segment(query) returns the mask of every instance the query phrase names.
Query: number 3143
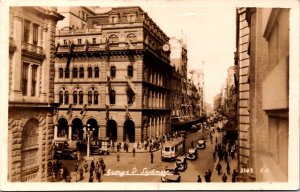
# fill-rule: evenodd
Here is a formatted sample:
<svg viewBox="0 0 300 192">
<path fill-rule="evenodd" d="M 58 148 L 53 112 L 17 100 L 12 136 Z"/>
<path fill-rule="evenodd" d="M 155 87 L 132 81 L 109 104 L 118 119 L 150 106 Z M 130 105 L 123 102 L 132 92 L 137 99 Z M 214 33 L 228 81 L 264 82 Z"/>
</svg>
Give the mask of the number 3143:
<svg viewBox="0 0 300 192">
<path fill-rule="evenodd" d="M 241 168 L 240 171 L 240 173 L 253 173 L 253 168 Z"/>
</svg>

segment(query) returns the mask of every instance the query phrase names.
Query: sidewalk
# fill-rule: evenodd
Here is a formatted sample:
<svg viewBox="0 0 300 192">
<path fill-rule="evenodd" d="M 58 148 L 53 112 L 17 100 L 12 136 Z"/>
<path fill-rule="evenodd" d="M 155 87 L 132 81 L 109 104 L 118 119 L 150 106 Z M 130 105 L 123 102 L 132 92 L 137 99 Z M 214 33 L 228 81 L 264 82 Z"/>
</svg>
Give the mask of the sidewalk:
<svg viewBox="0 0 300 192">
<path fill-rule="evenodd" d="M 221 167 L 222 165 L 221 173 L 222 174 L 218 175 L 218 171 L 216 170 L 216 166 L 219 160 L 219 158 L 217 157 L 215 162 L 214 167 L 212 171 L 211 181 L 214 182 L 223 182 L 222 179 L 223 174 L 225 173 L 227 176 L 227 182 L 232 182 L 232 173 L 234 168 L 237 172 L 238 170 L 238 161 L 236 156 L 232 161 L 231 157 L 228 157 L 228 161 L 230 166 L 230 173 L 231 174 L 227 175 L 226 167 L 227 165 L 225 161 L 225 160 L 220 161 Z"/>
</svg>

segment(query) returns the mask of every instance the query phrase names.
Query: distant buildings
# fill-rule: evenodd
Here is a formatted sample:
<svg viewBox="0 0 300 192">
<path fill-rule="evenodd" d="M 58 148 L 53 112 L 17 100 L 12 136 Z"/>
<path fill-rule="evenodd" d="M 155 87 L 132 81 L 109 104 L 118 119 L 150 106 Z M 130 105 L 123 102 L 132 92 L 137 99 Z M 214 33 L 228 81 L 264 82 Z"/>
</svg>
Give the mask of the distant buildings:
<svg viewBox="0 0 300 192">
<path fill-rule="evenodd" d="M 51 147 L 53 139 L 53 108 L 57 106 L 54 103 L 54 53 L 55 49 L 54 44 L 54 35 L 57 21 L 63 19 L 63 16 L 57 13 L 56 8 L 48 7 L 11 7 L 9 13 L 9 94 L 8 139 L 8 181 L 46 181 L 47 176 L 47 161 L 52 158 L 52 154 Z"/>
<path fill-rule="evenodd" d="M 288 85 L 289 53 L 289 9 L 269 8 L 237 8 L 237 55 L 236 60 L 239 66 L 239 96 L 238 101 L 239 111 L 239 158 L 240 180 L 245 181 L 272 182 L 288 182 L 288 165 L 289 117 L 288 96 L 289 89 Z"/>
</svg>

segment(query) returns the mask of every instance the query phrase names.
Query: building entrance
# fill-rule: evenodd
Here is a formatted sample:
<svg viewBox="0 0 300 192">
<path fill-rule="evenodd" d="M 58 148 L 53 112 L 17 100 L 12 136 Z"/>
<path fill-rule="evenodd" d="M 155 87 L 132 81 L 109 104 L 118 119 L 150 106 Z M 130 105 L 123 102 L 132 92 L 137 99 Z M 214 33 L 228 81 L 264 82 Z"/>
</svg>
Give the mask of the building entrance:
<svg viewBox="0 0 300 192">
<path fill-rule="evenodd" d="M 76 118 L 72 121 L 72 140 L 83 140 L 83 128 L 82 121 L 80 119 Z"/>
<path fill-rule="evenodd" d="M 106 132 L 107 138 L 108 136 L 111 140 L 116 141 L 117 141 L 117 124 L 115 120 L 108 120 L 107 123 Z"/>
<path fill-rule="evenodd" d="M 123 141 L 127 141 L 125 142 L 129 141 L 131 143 L 135 142 L 135 125 L 133 121 L 131 120 L 126 120 L 124 124 L 124 129 L 123 134 L 124 132 L 123 137 Z"/>
</svg>

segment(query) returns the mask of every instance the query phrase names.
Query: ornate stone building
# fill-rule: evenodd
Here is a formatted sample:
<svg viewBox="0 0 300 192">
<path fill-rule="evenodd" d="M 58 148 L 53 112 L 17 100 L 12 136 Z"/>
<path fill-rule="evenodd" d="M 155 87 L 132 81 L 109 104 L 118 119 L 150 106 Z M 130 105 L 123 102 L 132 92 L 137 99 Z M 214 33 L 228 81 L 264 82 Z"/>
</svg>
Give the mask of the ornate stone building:
<svg viewBox="0 0 300 192">
<path fill-rule="evenodd" d="M 54 72 L 55 30 L 57 21 L 64 17 L 56 12 L 56 8 L 48 7 L 11 7 L 9 14 L 9 96 L 8 145 L 8 181 L 46 181 L 47 175 L 47 160 L 52 158 L 51 149 L 53 138 L 53 119 L 54 85 Z"/>
<path fill-rule="evenodd" d="M 118 7 L 104 13 L 96 14 L 87 18 L 87 29 L 71 29 L 65 28 L 57 32 L 56 41 L 58 45 L 55 66 L 55 101 L 60 104 L 56 114 L 55 139 L 67 139 L 71 145 L 77 140 L 84 140 L 89 132 L 93 138 L 108 137 L 112 140 L 134 142 L 141 141 L 149 137 L 159 137 L 170 130 L 170 115 L 169 92 L 170 72 L 173 68 L 170 64 L 168 44 L 169 38 L 140 7 Z"/>
</svg>

